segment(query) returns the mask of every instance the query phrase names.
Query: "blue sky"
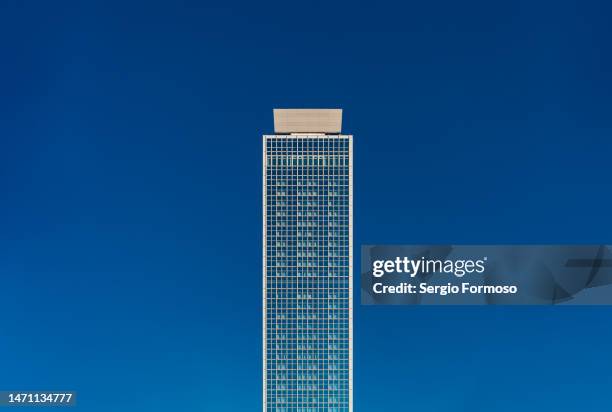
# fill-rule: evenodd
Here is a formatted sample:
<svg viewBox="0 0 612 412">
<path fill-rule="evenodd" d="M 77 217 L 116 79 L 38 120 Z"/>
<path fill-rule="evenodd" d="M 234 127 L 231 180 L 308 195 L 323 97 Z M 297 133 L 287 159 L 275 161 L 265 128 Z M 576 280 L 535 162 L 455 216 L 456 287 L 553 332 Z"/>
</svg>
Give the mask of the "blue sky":
<svg viewBox="0 0 612 412">
<path fill-rule="evenodd" d="M 0 12 L 0 272 L 0 365 L 0 389 L 70 389 L 79 391 L 79 411 L 251 411 L 261 409 L 261 135 L 272 131 L 272 107 L 343 107 L 345 132 L 355 134 L 355 244 L 396 243 L 610 243 L 612 202 L 610 177 L 612 68 L 610 8 L 605 2 L 378 2 L 369 5 L 352 2 L 56 2 L 7 1 Z M 605 307 L 470 307 L 355 307 L 355 411 L 365 411 L 605 410 L 610 408 L 612 309 Z"/>
</svg>

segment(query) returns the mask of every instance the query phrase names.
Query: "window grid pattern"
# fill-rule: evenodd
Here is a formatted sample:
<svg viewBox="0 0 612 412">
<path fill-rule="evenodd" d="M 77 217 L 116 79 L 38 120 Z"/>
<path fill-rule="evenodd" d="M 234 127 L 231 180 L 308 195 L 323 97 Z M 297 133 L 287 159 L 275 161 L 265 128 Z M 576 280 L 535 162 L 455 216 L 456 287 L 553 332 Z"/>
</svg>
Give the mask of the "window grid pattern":
<svg viewBox="0 0 612 412">
<path fill-rule="evenodd" d="M 273 135 L 264 138 L 264 229 L 264 391 L 266 412 L 349 412 L 352 408 L 350 389 L 352 382 L 351 326 L 352 322 L 351 251 L 351 137 L 340 135 Z"/>
</svg>

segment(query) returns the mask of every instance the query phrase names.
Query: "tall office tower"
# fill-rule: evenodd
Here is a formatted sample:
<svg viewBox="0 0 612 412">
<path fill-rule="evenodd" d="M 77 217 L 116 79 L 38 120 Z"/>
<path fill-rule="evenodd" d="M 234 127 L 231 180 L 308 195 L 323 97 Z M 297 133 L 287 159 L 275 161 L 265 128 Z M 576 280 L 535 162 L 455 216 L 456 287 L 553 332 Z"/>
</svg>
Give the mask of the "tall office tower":
<svg viewBox="0 0 612 412">
<path fill-rule="evenodd" d="M 275 134 L 263 136 L 263 353 L 263 403 L 265 412 L 352 412 L 352 348 L 353 299 L 352 293 L 352 135 L 341 135 L 342 109 L 274 109 Z"/>
</svg>

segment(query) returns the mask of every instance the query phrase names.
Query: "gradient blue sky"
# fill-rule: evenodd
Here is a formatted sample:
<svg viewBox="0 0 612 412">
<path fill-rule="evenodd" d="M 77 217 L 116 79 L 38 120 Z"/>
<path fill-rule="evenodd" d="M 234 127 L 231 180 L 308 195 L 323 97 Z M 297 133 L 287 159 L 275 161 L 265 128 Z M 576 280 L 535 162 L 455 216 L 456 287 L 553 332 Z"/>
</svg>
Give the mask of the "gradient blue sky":
<svg viewBox="0 0 612 412">
<path fill-rule="evenodd" d="M 612 117 L 611 7 L 604 2 L 528 1 L 430 2 L 255 2 L 135 1 L 41 2 L 9 0 L 0 5 L 0 389 L 77 389 L 81 411 L 257 411 L 261 409 L 261 134 L 272 131 L 272 107 L 343 107 L 345 132 L 355 134 L 355 243 L 610 243 L 612 239 Z M 600 411 L 611 409 L 612 361 L 612 308 L 606 307 L 355 307 L 355 411 Z"/>
</svg>

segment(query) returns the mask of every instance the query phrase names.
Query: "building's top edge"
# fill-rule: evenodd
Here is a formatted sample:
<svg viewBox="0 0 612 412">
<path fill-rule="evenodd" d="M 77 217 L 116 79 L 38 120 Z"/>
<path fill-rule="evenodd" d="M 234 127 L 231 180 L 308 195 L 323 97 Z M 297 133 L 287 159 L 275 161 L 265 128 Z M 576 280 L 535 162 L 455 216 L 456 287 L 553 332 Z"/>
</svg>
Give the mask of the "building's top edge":
<svg viewBox="0 0 612 412">
<path fill-rule="evenodd" d="M 264 134 L 263 137 L 268 138 L 293 138 L 297 139 L 302 138 L 348 138 L 354 136 L 347 134 L 334 134 L 312 133 L 287 133 L 283 134 Z"/>
<path fill-rule="evenodd" d="M 273 109 L 274 119 L 274 129 L 276 134 L 293 133 L 320 133 L 339 134 L 341 131 L 342 117 L 342 109 Z"/>
</svg>

